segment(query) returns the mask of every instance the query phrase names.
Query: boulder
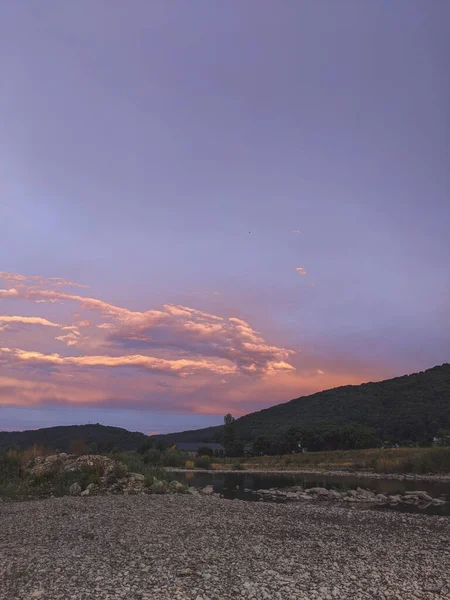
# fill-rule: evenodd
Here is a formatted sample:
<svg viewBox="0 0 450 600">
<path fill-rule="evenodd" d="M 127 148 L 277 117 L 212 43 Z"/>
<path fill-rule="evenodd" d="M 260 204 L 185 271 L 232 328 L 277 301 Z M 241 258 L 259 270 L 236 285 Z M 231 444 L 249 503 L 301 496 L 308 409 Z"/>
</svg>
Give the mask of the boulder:
<svg viewBox="0 0 450 600">
<path fill-rule="evenodd" d="M 214 493 L 214 489 L 212 485 L 208 485 L 201 490 L 204 495 L 211 495 Z"/>
<path fill-rule="evenodd" d="M 145 481 L 145 476 L 139 473 L 130 473 L 129 472 L 128 477 L 136 481 L 143 482 Z"/>
<path fill-rule="evenodd" d="M 85 490 L 81 492 L 81 496 L 88 496 L 90 493 L 90 491 L 87 487 Z"/>
<path fill-rule="evenodd" d="M 78 495 L 82 492 L 80 484 L 78 482 L 74 482 L 69 488 L 69 493 L 72 495 Z"/>
</svg>

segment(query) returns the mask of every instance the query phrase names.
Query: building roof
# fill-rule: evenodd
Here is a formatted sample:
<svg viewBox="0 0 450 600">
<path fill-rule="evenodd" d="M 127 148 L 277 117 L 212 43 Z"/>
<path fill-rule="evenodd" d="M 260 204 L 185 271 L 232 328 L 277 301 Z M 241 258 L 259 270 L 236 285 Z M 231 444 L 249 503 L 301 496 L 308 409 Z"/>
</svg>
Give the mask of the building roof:
<svg viewBox="0 0 450 600">
<path fill-rule="evenodd" d="M 223 451 L 224 447 L 221 444 L 217 443 L 193 442 L 188 443 L 186 442 L 180 442 L 176 444 L 177 448 L 182 451 L 189 452 L 198 452 L 199 448 L 206 447 L 214 451 Z"/>
</svg>

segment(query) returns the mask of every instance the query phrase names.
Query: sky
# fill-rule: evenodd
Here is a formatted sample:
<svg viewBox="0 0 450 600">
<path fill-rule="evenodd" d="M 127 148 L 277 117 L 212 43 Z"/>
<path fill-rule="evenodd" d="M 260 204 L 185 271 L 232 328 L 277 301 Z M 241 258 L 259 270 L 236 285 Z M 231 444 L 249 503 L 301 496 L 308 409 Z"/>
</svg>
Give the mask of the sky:
<svg viewBox="0 0 450 600">
<path fill-rule="evenodd" d="M 2 0 L 0 14 L 0 429 L 15 430 L 66 424 L 97 422 L 147 432 L 167 432 L 219 424 L 228 411 L 237 416 L 331 387 L 385 379 L 450 361 L 450 199 L 450 5 L 447 0 L 342 0 L 305 1 L 115 0 Z"/>
</svg>

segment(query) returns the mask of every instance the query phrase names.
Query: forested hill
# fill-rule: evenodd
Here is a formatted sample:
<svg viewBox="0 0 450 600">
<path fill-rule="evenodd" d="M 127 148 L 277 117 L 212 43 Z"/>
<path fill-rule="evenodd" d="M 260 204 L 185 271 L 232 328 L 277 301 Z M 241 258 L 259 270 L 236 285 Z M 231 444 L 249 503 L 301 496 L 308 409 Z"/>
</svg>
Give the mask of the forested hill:
<svg viewBox="0 0 450 600">
<path fill-rule="evenodd" d="M 110 451 L 116 448 L 123 450 L 133 450 L 139 447 L 144 441 L 150 439 L 145 434 L 138 432 L 131 432 L 126 429 L 96 424 L 61 426 L 33 430 L 12 432 L 0 431 L 0 450 L 15 446 L 21 449 L 31 448 L 34 444 L 47 448 L 62 451 L 83 451 L 83 446 L 87 447 L 95 443 L 98 452 Z"/>
<path fill-rule="evenodd" d="M 383 381 L 352 386 L 345 386 L 324 391 L 292 400 L 239 418 L 235 421 L 236 434 L 243 441 L 250 441 L 260 436 L 279 437 L 290 428 L 306 426 L 321 421 L 327 421 L 339 424 L 357 423 L 375 428 L 381 439 L 390 437 L 400 441 L 406 440 L 420 441 L 427 435 L 435 435 L 438 429 L 450 429 L 450 364 L 444 364 L 422 372 Z M 221 438 L 221 426 L 167 435 L 158 437 L 167 441 L 215 441 Z"/>
</svg>

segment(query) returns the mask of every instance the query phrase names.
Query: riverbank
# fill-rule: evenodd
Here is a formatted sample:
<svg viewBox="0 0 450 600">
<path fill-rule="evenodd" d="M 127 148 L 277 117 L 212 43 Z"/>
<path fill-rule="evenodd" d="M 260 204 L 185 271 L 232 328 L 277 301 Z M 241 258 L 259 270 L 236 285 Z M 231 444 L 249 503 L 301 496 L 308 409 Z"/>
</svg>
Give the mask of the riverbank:
<svg viewBox="0 0 450 600">
<path fill-rule="evenodd" d="M 233 474 L 241 473 L 265 475 L 313 475 L 329 477 L 333 476 L 348 477 L 356 477 L 365 479 L 409 481 L 435 481 L 450 482 L 450 473 L 442 473 L 438 474 L 430 473 L 423 474 L 407 473 L 377 473 L 373 471 L 365 471 L 338 469 L 282 469 L 260 468 L 253 468 L 248 464 L 242 463 L 243 469 L 238 471 L 230 468 L 221 468 L 219 465 L 212 469 L 196 469 L 176 468 L 166 467 L 166 472 L 183 473 Z"/>
<path fill-rule="evenodd" d="M 450 519 L 370 511 L 362 509 L 309 503 L 292 505 L 227 501 L 216 497 L 154 496 L 65 497 L 3 505 L 0 514 L 0 598 L 7 600 L 45 599 L 100 600 L 233 600 L 237 598 L 259 600 L 362 600 L 378 598 L 389 600 L 428 600 L 450 596 Z"/>
<path fill-rule="evenodd" d="M 319 471 L 331 471 L 338 470 L 350 472 L 368 472 L 380 475 L 381 477 L 397 475 L 434 475 L 450 477 L 450 447 L 427 447 L 423 448 L 381 448 L 361 450 L 334 451 L 324 452 L 309 452 L 279 456 L 259 456 L 243 458 L 238 461 L 248 470 L 253 469 L 268 471 L 302 471 L 306 472 Z M 230 469 L 236 460 L 224 459 L 219 459 L 216 464 L 216 468 Z"/>
</svg>

